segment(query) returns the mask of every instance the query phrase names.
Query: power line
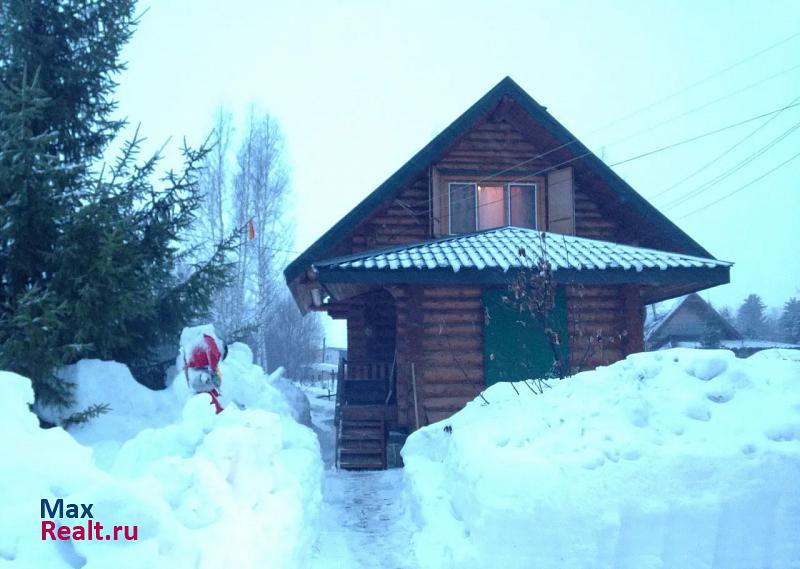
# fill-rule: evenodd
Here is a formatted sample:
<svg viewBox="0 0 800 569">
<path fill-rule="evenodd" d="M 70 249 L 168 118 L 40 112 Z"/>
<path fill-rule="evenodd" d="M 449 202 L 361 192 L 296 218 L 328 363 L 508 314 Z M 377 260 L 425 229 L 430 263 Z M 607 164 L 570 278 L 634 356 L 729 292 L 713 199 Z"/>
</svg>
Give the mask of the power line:
<svg viewBox="0 0 800 569">
<path fill-rule="evenodd" d="M 796 64 L 790 67 L 733 91 L 662 121 L 633 133 L 604 146 L 608 147 L 617 145 L 637 137 L 643 134 L 651 132 L 655 129 L 685 117 L 696 112 L 707 108 L 717 103 L 732 97 L 790 72 L 800 69 L 800 64 Z M 476 181 L 479 183 L 517 169 L 557 151 L 579 142 L 577 138 L 573 139 L 542 153 L 522 161 L 497 172 L 486 176 Z M 594 134 L 628 117 L 623 117 L 604 126 L 589 132 L 588 134 Z"/>
<path fill-rule="evenodd" d="M 734 144 L 705 164 L 653 196 L 649 199 L 655 199 L 667 193 L 676 187 L 700 173 L 717 162 L 749 139 L 769 124 L 784 111 L 781 111 L 771 116 L 763 123 L 742 138 Z M 789 105 L 800 101 L 800 96 L 791 101 Z"/>
<path fill-rule="evenodd" d="M 707 132 L 646 152 L 628 158 L 614 163 L 609 166 L 612 167 L 620 165 L 670 149 L 734 128 L 774 114 L 779 113 L 787 109 L 800 105 L 800 103 L 794 103 L 766 113 L 765 113 Z"/>
<path fill-rule="evenodd" d="M 632 139 L 646 133 L 649 133 L 660 127 L 685 117 L 749 90 L 762 84 L 796 70 L 800 68 L 800 63 L 795 65 L 733 91 L 725 94 L 717 98 L 690 109 L 672 117 L 668 118 L 649 127 L 647 127 L 605 146 L 613 146 Z"/>
<path fill-rule="evenodd" d="M 695 189 L 678 197 L 664 206 L 664 210 L 670 210 L 703 193 L 712 188 L 719 182 L 727 178 L 765 153 L 786 138 L 800 127 L 800 121 L 785 131 L 765 145 L 732 167 Z"/>
<path fill-rule="evenodd" d="M 800 157 L 800 151 L 771 169 L 734 190 L 713 201 L 682 216 L 676 219 L 680 220 L 700 212 L 752 186 L 752 184 L 765 178 L 781 168 L 799 157 Z"/>
<path fill-rule="evenodd" d="M 783 107 L 728 125 L 687 138 L 644 153 L 636 155 L 610 165 L 611 167 L 630 162 L 656 154 L 728 130 L 783 111 L 788 108 L 800 106 L 800 102 L 794 102 Z M 564 166 L 593 154 L 593 152 L 589 151 L 557 164 L 548 166 L 533 173 L 525 175 L 508 183 L 510 184 L 519 183 Z M 505 197 L 501 199 L 488 201 L 481 204 L 475 204 L 474 209 L 476 211 L 483 207 L 505 202 Z M 497 176 L 492 174 L 477 181 L 463 182 L 477 185 L 488 179 Z M 389 238 L 398 235 L 399 231 L 390 235 Z"/>
<path fill-rule="evenodd" d="M 799 31 L 737 61 L 730 65 L 645 106 L 592 130 L 587 134 L 593 134 L 648 110 L 731 70 L 800 36 Z M 699 106 L 657 124 L 648 130 L 659 127 L 728 98 L 800 67 L 798 64 Z M 611 167 L 625 163 L 669 149 L 752 121 L 781 112 L 798 104 L 794 103 L 774 111 L 710 132 L 615 163 Z M 524 166 L 534 161 L 579 142 L 576 137 L 545 152 L 541 153 L 489 175 L 480 178 L 474 183 L 479 184 Z M 523 179 L 535 176 L 594 154 L 591 150 L 571 159 L 541 170 L 533 174 L 526 175 Z M 641 131 L 614 142 L 610 145 L 618 144 L 641 134 Z M 489 206 L 492 201 L 475 207 Z M 399 234 L 399 230 L 389 236 L 390 238 Z M 426 204 L 430 208 L 430 197 Z"/>
<path fill-rule="evenodd" d="M 770 45 L 731 64 L 726 67 L 665 96 L 630 113 L 620 118 L 614 120 L 588 133 L 592 134 L 618 123 L 638 115 L 683 93 L 707 82 L 726 73 L 731 70 L 800 36 L 800 30 L 783 39 Z"/>
</svg>

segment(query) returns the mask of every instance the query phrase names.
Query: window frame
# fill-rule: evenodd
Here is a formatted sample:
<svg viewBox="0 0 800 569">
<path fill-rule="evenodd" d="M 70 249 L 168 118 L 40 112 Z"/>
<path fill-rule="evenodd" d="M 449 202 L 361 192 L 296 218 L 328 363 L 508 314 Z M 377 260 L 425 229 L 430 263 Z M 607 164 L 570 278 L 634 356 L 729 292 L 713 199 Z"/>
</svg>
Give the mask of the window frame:
<svg viewBox="0 0 800 569">
<path fill-rule="evenodd" d="M 452 195 L 451 193 L 453 185 L 464 186 L 472 186 L 474 199 L 474 225 L 475 229 L 472 231 L 477 231 L 478 223 L 478 210 L 477 205 L 478 183 L 469 181 L 448 181 L 448 235 L 458 235 L 461 233 L 452 233 Z"/>
<path fill-rule="evenodd" d="M 533 197 L 532 201 L 533 205 L 533 215 L 534 227 L 530 229 L 538 230 L 538 192 L 539 190 L 537 182 L 509 182 L 505 184 L 508 203 L 507 207 L 508 215 L 507 226 L 525 228 L 527 227 L 512 225 L 511 193 L 511 186 L 533 187 Z"/>
<path fill-rule="evenodd" d="M 506 213 L 504 225 L 492 229 L 503 227 L 524 227 L 512 225 L 511 194 L 511 186 L 529 187 L 533 188 L 533 212 L 532 217 L 535 225 L 532 229 L 539 230 L 538 209 L 538 203 L 539 183 L 535 182 L 525 182 L 501 181 L 504 191 L 504 197 Z M 473 187 L 474 203 L 474 228 L 473 232 L 486 231 L 490 229 L 479 230 L 479 198 L 478 196 L 480 184 L 476 181 L 466 180 L 447 180 L 447 200 L 448 212 L 447 235 L 460 235 L 464 233 L 452 233 L 452 185 Z"/>
</svg>

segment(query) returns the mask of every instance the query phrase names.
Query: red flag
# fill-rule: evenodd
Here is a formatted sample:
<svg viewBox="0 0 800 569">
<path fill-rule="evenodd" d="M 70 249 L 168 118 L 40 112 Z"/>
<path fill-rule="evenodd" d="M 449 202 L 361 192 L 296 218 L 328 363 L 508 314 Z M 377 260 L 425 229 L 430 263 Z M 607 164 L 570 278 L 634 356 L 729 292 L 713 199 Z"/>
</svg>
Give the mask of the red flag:
<svg viewBox="0 0 800 569">
<path fill-rule="evenodd" d="M 255 230 L 254 223 L 252 218 L 251 217 L 248 221 L 248 225 L 249 237 L 250 241 L 255 239 Z"/>
</svg>

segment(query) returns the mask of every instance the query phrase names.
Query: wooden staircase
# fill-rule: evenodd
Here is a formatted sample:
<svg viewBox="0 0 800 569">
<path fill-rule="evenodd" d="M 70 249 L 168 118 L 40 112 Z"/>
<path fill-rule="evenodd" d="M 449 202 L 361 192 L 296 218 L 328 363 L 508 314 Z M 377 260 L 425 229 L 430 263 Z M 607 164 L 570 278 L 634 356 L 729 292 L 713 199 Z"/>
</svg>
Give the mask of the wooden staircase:
<svg viewBox="0 0 800 569">
<path fill-rule="evenodd" d="M 337 430 L 336 449 L 336 463 L 338 467 L 350 470 L 385 469 L 387 465 L 386 445 L 387 441 L 387 417 L 396 412 L 396 406 L 391 404 L 393 389 L 393 365 L 384 363 L 353 363 L 345 360 L 340 365 L 338 378 L 335 422 Z"/>
<path fill-rule="evenodd" d="M 338 463 L 340 468 L 351 470 L 378 469 L 386 469 L 386 434 L 385 413 L 384 409 L 378 406 L 364 405 L 344 407 L 341 411 L 337 435 Z"/>
</svg>

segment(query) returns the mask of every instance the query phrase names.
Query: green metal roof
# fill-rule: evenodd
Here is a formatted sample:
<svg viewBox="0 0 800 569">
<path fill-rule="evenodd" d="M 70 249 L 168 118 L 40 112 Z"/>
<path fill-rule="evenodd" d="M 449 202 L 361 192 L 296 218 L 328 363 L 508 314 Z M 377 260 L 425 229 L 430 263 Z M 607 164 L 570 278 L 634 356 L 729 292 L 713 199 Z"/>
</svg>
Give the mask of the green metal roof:
<svg viewBox="0 0 800 569">
<path fill-rule="evenodd" d="M 605 182 L 615 193 L 620 206 L 637 215 L 645 227 L 672 250 L 714 259 L 709 253 L 643 198 L 638 193 L 603 162 L 589 151 L 584 145 L 517 84 L 510 77 L 506 77 L 474 104 L 390 177 L 294 260 L 284 271 L 286 282 L 290 283 L 315 261 L 324 255 L 382 203 L 393 196 L 443 156 L 452 144 L 470 128 L 479 118 L 497 105 L 505 95 L 511 97 L 561 144 L 568 144 L 572 154 L 576 156 L 588 154 L 580 160 Z"/>
<path fill-rule="evenodd" d="M 710 258 L 662 251 L 517 227 L 503 227 L 480 232 L 454 236 L 313 262 L 321 283 L 352 282 L 508 282 L 508 272 L 529 268 L 539 259 L 545 259 L 552 268 L 555 280 L 562 282 L 632 282 L 659 284 L 670 282 L 687 282 L 692 279 L 727 281 L 731 263 Z"/>
</svg>

